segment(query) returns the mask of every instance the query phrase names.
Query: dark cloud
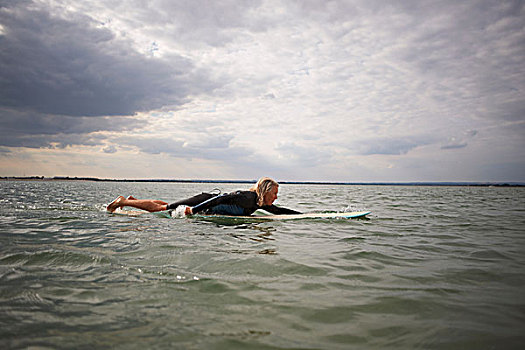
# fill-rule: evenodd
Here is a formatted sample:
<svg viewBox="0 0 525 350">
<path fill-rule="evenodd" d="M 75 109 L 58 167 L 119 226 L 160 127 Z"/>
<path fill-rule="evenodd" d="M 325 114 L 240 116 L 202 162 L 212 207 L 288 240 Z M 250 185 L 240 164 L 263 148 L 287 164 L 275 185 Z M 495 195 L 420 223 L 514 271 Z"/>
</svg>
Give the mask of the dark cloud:
<svg viewBox="0 0 525 350">
<path fill-rule="evenodd" d="M 13 135 L 8 134 L 6 135 L 2 135 L 2 145 L 9 147 L 45 148 L 64 148 L 68 146 L 79 145 L 96 146 L 101 144 L 105 137 L 99 135 L 79 134 L 64 134 L 42 135 L 23 135 L 25 134 Z"/>
<path fill-rule="evenodd" d="M 0 12 L 0 21 L 5 29 L 0 38 L 0 104 L 12 108 L 28 108 L 41 113 L 77 116 L 129 115 L 139 111 L 145 111 L 168 105 L 182 104 L 189 94 L 213 86 L 204 75 L 195 77 L 200 74 L 188 59 L 175 56 L 159 59 L 142 55 L 133 50 L 130 42 L 119 38 L 89 17 L 76 13 L 67 18 L 58 17 L 45 10 L 32 9 L 28 6 L 19 6 Z M 198 81 L 200 85 L 189 84 Z"/>
<path fill-rule="evenodd" d="M 453 144 L 448 144 L 441 147 L 441 149 L 457 149 L 464 148 L 469 144 L 465 143 L 457 143 Z"/>
<path fill-rule="evenodd" d="M 117 152 L 117 150 L 115 146 L 111 145 L 112 146 L 105 147 L 103 150 L 104 153 L 112 154 Z"/>
<path fill-rule="evenodd" d="M 92 133 L 103 131 L 122 131 L 135 129 L 143 127 L 143 122 L 133 117 L 77 117 L 43 114 L 30 111 L 20 111 L 0 108 L 0 146 L 37 148 L 42 147 L 64 147 L 70 145 L 100 145 L 104 137 Z"/>
<path fill-rule="evenodd" d="M 188 101 L 188 95 L 204 93 L 216 87 L 204 71 L 195 68 L 192 62 L 179 56 L 169 55 L 161 59 L 142 55 L 134 50 L 130 41 L 120 38 L 91 18 L 77 12 L 68 12 L 67 15 L 52 13 L 52 8 L 40 7 L 33 3 L 27 1 L 5 4 L 0 12 L 0 101 L 0 145 L 15 147 L 48 147 L 52 144 L 64 145 L 97 143 L 89 133 L 100 131 L 120 131 L 140 127 L 140 123 L 136 119 L 119 117 L 168 106 L 174 108 Z M 79 134 L 74 139 L 69 134 Z"/>
<path fill-rule="evenodd" d="M 44 114 L 31 111 L 21 111 L 5 109 L 0 108 L 0 132 L 12 134 L 18 133 L 32 135 L 42 134 L 47 135 L 58 133 L 68 134 L 77 133 L 89 133 L 103 131 L 119 131 L 135 129 L 142 127 L 142 122 L 135 117 L 100 117 L 96 118 L 86 117 L 75 117 L 58 115 Z"/>
</svg>

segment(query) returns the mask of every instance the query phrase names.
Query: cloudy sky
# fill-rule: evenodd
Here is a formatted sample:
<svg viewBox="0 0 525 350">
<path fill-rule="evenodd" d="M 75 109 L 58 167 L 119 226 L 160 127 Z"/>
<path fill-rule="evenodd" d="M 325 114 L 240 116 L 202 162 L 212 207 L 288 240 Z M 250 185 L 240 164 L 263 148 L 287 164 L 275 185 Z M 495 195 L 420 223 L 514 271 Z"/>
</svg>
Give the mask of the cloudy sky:
<svg viewBox="0 0 525 350">
<path fill-rule="evenodd" d="M 0 0 L 0 176 L 92 176 L 106 178 L 254 179 L 264 175 L 283 180 L 344 181 L 525 181 L 525 3 L 521 1 L 408 1 L 344 1 L 304 0 L 216 1 L 22 0 L 18 1 Z"/>
</svg>

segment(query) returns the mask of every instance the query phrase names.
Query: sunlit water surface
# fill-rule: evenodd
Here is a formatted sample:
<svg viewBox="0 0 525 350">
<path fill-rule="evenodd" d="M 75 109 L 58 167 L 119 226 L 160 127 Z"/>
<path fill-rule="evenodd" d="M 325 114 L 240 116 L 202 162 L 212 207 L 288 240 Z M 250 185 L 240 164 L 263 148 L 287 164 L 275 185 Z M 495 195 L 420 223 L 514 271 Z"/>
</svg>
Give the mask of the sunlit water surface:
<svg viewBox="0 0 525 350">
<path fill-rule="evenodd" d="M 372 210 L 369 220 L 310 220 L 251 223 L 221 221 L 210 222 L 187 218 L 172 219 L 150 214 L 134 218 L 104 213 L 104 206 L 118 194 L 173 201 L 217 187 L 210 184 L 75 182 L 1 182 L 0 203 L 0 348 L 232 349 L 356 349 L 373 348 L 396 349 L 520 349 L 525 343 L 525 188 L 467 187 L 281 185 L 278 204 L 302 211 Z M 246 188 L 244 184 L 220 184 L 222 191 Z"/>
</svg>

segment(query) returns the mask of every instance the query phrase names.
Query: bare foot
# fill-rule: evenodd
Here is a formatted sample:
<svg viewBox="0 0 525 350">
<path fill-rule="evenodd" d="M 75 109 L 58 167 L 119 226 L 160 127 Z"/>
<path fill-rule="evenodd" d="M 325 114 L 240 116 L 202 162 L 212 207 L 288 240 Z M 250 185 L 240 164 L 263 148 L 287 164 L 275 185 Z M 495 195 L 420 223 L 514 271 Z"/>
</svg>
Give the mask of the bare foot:
<svg viewBox="0 0 525 350">
<path fill-rule="evenodd" d="M 134 198 L 134 197 L 130 195 L 131 196 L 129 196 L 125 199 L 132 200 L 136 200 L 136 198 Z"/>
<path fill-rule="evenodd" d="M 106 209 L 107 211 L 112 213 L 113 212 L 119 207 L 121 207 L 120 202 L 124 199 L 126 199 L 122 196 L 118 196 L 114 201 L 109 204 L 108 204 Z"/>
</svg>

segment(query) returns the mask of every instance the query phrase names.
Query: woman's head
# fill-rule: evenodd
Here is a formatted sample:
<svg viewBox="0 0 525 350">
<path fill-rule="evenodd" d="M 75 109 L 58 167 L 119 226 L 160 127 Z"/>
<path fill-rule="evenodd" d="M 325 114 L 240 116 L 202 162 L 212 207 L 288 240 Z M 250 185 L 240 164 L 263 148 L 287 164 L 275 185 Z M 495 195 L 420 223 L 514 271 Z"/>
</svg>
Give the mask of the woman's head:
<svg viewBox="0 0 525 350">
<path fill-rule="evenodd" d="M 276 181 L 268 177 L 264 177 L 259 179 L 255 186 L 251 190 L 257 192 L 257 203 L 259 206 L 270 205 L 277 199 L 277 194 L 279 185 Z"/>
</svg>

